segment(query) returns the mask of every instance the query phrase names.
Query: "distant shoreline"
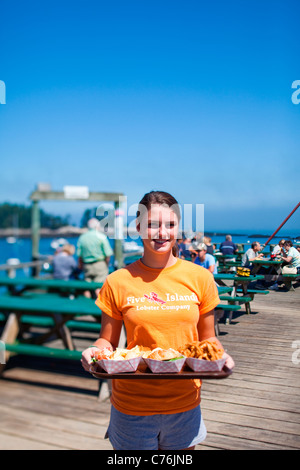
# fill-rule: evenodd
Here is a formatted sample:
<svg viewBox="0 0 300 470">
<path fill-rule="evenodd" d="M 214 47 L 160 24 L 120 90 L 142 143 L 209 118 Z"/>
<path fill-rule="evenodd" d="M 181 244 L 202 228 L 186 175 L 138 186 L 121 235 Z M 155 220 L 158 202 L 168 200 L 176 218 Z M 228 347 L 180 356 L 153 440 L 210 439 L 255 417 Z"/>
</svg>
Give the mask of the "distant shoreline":
<svg viewBox="0 0 300 470">
<path fill-rule="evenodd" d="M 72 237 L 76 237 L 87 231 L 87 228 L 83 228 L 71 226 L 65 226 L 57 229 L 53 229 L 41 228 L 39 232 L 41 238 L 51 238 Z M 31 228 L 25 229 L 7 228 L 5 229 L 0 229 L 0 239 L 9 237 L 24 238 L 31 238 Z M 268 239 L 272 234 L 251 234 L 230 232 L 232 236 L 235 237 L 239 237 L 241 236 L 251 238 L 264 238 Z M 221 236 L 226 236 L 229 232 L 222 232 L 208 231 L 204 234 L 210 237 Z M 137 233 L 134 228 L 124 228 L 124 236 L 127 230 L 128 235 Z M 289 236 L 285 235 L 286 238 L 292 238 L 299 239 L 299 236 Z M 276 235 L 274 238 L 283 237 L 280 235 Z"/>
<path fill-rule="evenodd" d="M 85 232 L 88 229 L 84 229 L 77 227 L 73 227 L 63 227 L 54 230 L 45 228 L 41 228 L 39 231 L 41 238 L 52 238 L 69 237 L 78 236 Z M 0 238 L 14 237 L 19 238 L 31 238 L 31 229 L 11 228 L 5 229 L 0 229 Z"/>
</svg>

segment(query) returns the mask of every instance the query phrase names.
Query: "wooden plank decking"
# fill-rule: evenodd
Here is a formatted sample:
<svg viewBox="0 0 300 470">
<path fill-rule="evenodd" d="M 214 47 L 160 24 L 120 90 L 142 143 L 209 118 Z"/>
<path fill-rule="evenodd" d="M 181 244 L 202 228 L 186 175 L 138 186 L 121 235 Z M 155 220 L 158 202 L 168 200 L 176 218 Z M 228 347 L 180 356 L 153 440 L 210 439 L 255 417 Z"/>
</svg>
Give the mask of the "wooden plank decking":
<svg viewBox="0 0 300 470">
<path fill-rule="evenodd" d="M 243 310 L 234 316 L 231 325 L 220 324 L 220 339 L 236 362 L 234 374 L 226 380 L 204 382 L 202 392 L 202 411 L 208 431 L 206 442 L 197 446 L 197 450 L 209 450 L 220 449 L 243 450 L 300 449 L 300 364 L 292 363 L 292 353 L 297 360 L 296 349 L 292 348 L 293 341 L 300 341 L 300 287 L 293 292 L 271 292 L 267 295 L 257 295 L 251 305 L 253 313 L 247 316 Z M 83 371 L 79 364 L 64 361 L 15 357 L 9 363 L 0 382 L 0 449 L 40 449 L 111 450 L 111 445 L 104 437 L 109 418 L 110 400 L 99 402 L 98 397 L 98 382 Z M 90 345 L 93 335 L 87 340 L 78 336 L 77 343 Z"/>
<path fill-rule="evenodd" d="M 202 393 L 202 410 L 208 430 L 207 440 L 198 448 L 235 449 L 300 449 L 300 352 L 298 356 L 299 364 L 293 364 L 291 355 L 297 351 L 291 346 L 297 339 L 300 346 L 300 288 L 293 292 L 271 292 L 266 296 L 256 296 L 251 306 L 253 314 L 236 317 L 231 325 L 220 325 L 221 334 L 220 339 L 235 359 L 236 365 L 233 376 L 223 382 L 204 382 Z"/>
</svg>

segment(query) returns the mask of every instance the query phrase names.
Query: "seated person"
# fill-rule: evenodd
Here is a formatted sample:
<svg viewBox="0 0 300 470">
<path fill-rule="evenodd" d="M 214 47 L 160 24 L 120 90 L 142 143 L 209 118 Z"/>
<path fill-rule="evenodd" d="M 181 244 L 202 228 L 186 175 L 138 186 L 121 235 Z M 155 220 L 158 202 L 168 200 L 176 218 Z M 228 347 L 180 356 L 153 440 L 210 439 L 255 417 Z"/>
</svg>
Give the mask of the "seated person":
<svg viewBox="0 0 300 470">
<path fill-rule="evenodd" d="M 253 242 L 251 246 L 244 254 L 242 258 L 242 267 L 247 267 L 251 269 L 252 265 L 251 262 L 257 259 L 259 259 L 263 258 L 263 254 L 261 253 L 257 253 L 261 250 L 261 246 L 259 242 Z"/>
<path fill-rule="evenodd" d="M 217 274 L 217 269 L 215 257 L 207 253 L 207 248 L 205 244 L 203 243 L 196 243 L 192 246 L 193 251 L 197 252 L 197 256 L 194 260 L 194 263 L 199 265 L 207 269 L 213 274 Z"/>
<path fill-rule="evenodd" d="M 54 255 L 53 260 L 53 275 L 54 279 L 69 280 L 75 272 L 77 265 L 76 261 L 73 256 L 75 252 L 75 247 L 70 244 L 66 244 Z"/>
<path fill-rule="evenodd" d="M 236 244 L 232 242 L 232 238 L 231 235 L 226 235 L 225 240 L 225 241 L 221 243 L 219 249 L 223 255 L 232 255 L 233 259 L 235 259 L 234 256 L 238 251 L 238 248 Z"/>
<path fill-rule="evenodd" d="M 287 265 L 283 267 L 283 271 L 282 269 L 283 274 L 300 274 L 300 254 L 298 250 L 294 247 L 292 242 L 290 241 L 285 241 L 283 248 L 287 254 L 287 256 L 283 255 L 282 258 L 287 264 Z"/>
<path fill-rule="evenodd" d="M 300 274 L 300 252 L 293 245 L 291 241 L 284 241 L 283 239 L 284 243 L 281 247 L 281 259 L 286 263 L 283 267 L 282 274 Z M 278 285 L 281 281 L 278 281 L 268 288 L 274 290 L 278 290 Z"/>
<path fill-rule="evenodd" d="M 202 242 L 206 245 L 207 249 L 207 253 L 211 255 L 215 254 L 214 253 L 214 248 L 211 242 L 213 240 L 210 237 L 206 236 L 204 236 Z"/>
<path fill-rule="evenodd" d="M 178 239 L 177 243 L 178 249 L 178 257 L 183 259 L 188 258 L 190 258 L 191 254 L 190 250 L 189 249 L 191 245 L 191 241 L 183 235 L 183 237 L 179 239 Z"/>
<path fill-rule="evenodd" d="M 271 254 L 271 259 L 273 259 L 281 255 L 282 253 L 282 249 L 284 245 L 285 241 L 284 239 L 283 239 L 279 241 L 279 242 L 274 248 Z"/>
</svg>

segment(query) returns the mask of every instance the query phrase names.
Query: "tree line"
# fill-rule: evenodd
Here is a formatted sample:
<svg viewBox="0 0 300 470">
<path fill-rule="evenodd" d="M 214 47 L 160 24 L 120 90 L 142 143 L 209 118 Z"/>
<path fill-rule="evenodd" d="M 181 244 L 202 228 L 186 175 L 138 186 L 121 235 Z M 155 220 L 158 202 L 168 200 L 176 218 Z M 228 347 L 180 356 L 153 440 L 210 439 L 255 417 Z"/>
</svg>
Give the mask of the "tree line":
<svg viewBox="0 0 300 470">
<path fill-rule="evenodd" d="M 11 228 L 31 228 L 31 206 L 27 206 L 20 204 L 13 204 L 6 202 L 0 204 L 0 229 Z M 42 209 L 40 209 L 40 222 L 42 228 L 56 229 L 63 226 L 69 225 L 70 216 L 68 215 L 63 217 L 47 213 Z"/>
</svg>

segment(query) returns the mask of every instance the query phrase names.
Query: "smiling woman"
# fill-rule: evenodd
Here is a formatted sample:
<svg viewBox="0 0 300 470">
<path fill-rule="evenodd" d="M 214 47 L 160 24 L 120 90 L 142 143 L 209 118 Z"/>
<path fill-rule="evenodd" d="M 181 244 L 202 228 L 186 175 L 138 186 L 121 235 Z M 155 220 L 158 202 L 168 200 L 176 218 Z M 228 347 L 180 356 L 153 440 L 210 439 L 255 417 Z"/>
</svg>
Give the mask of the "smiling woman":
<svg viewBox="0 0 300 470">
<path fill-rule="evenodd" d="M 142 239 L 144 247 L 143 257 L 130 265 L 116 271 L 108 276 L 100 292 L 96 303 L 102 311 L 102 324 L 100 337 L 93 346 L 82 352 L 82 362 L 84 369 L 89 370 L 92 359 L 98 349 L 108 348 L 115 349 L 118 345 L 121 330 L 123 322 L 126 330 L 128 349 L 140 346 L 152 349 L 158 348 L 179 350 L 182 346 L 190 342 L 208 340 L 222 347 L 215 335 L 214 322 L 214 309 L 219 303 L 218 291 L 212 274 L 207 270 L 193 263 L 178 258 L 175 251 L 180 219 L 180 210 L 176 200 L 170 194 L 159 191 L 152 191 L 144 195 L 138 206 L 136 225 Z M 200 402 L 200 393 L 201 383 L 199 379 L 180 380 L 171 379 L 142 380 L 118 379 L 113 380 L 111 400 L 112 405 L 108 436 L 115 450 L 172 450 L 191 449 L 206 437 L 206 429 L 201 415 Z M 235 364 L 227 354 L 227 365 L 230 369 Z"/>
</svg>

